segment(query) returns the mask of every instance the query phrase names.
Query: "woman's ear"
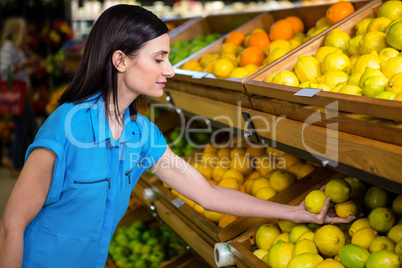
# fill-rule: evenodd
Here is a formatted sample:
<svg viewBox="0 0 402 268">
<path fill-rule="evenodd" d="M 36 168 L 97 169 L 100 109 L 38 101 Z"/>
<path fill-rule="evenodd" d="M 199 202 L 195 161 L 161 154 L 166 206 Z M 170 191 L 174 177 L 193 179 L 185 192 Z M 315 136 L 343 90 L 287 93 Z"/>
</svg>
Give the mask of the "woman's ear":
<svg viewBox="0 0 402 268">
<path fill-rule="evenodd" d="M 120 72 L 125 72 L 127 67 L 125 59 L 126 59 L 126 55 L 121 50 L 117 50 L 113 53 L 112 58 L 112 62 L 115 68 Z"/>
</svg>

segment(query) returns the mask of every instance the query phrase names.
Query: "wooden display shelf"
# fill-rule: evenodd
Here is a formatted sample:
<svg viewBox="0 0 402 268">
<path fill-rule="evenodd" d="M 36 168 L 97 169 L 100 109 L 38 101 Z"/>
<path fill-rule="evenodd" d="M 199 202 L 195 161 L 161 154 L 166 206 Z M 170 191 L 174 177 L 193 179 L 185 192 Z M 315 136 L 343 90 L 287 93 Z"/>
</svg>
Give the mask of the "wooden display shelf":
<svg viewBox="0 0 402 268">
<path fill-rule="evenodd" d="M 185 203 L 181 203 L 177 206 L 177 197 L 168 188 L 164 187 L 160 181 L 156 181 L 152 184 L 152 188 L 158 193 L 158 200 L 162 200 L 183 216 L 196 227 L 191 228 L 198 233 L 205 234 L 214 242 L 222 242 L 231 240 L 265 219 L 262 218 L 240 217 L 235 221 L 224 228 L 221 228 L 216 224 L 206 218 L 190 206 Z M 306 193 L 317 185 L 324 185 L 335 173 L 334 171 L 320 167 L 314 171 L 291 185 L 283 191 L 278 193 L 269 200 L 271 201 L 283 204 L 292 204 L 298 200 L 302 201 Z"/>
<path fill-rule="evenodd" d="M 255 74 L 251 76 L 249 80 L 244 84 L 247 92 L 251 94 L 298 103 L 306 105 L 312 105 L 324 108 L 330 106 L 336 106 L 339 111 L 366 115 L 381 119 L 390 120 L 397 122 L 402 122 L 402 102 L 379 99 L 362 96 L 356 96 L 331 92 L 322 91 L 312 97 L 295 96 L 295 95 L 301 88 L 297 87 L 285 86 L 264 82 L 265 78 L 274 71 L 283 70 L 291 70 L 296 63 L 299 55 L 312 55 L 317 51 L 319 47 L 323 46 L 326 35 L 320 35 L 308 46 L 304 46 L 288 56 L 283 60 L 273 65 L 264 68 Z M 372 1 L 369 7 L 364 8 L 354 16 L 343 22 L 336 27 L 342 30 L 348 34 L 354 37 L 354 26 L 364 18 L 371 18 L 375 17 L 378 9 L 384 1 Z"/>
<path fill-rule="evenodd" d="M 185 63 L 191 60 L 199 61 L 202 56 L 208 53 L 215 53 L 219 52 L 221 47 L 225 40 L 226 34 L 224 37 L 216 41 L 198 52 L 193 54 L 182 61 L 174 65 L 176 76 L 171 80 L 175 80 L 225 89 L 244 92 L 246 91 L 244 85 L 251 77 L 243 78 L 245 79 L 233 78 L 216 78 L 213 74 L 181 69 L 181 66 Z M 262 28 L 268 31 L 272 24 L 279 19 L 283 19 L 289 16 L 296 16 L 302 19 L 306 28 L 307 29 L 313 27 L 318 19 L 325 16 L 327 10 L 330 4 L 320 5 L 287 9 L 264 12 L 235 29 L 234 29 L 248 35 L 255 28 Z M 303 47 L 309 47 L 312 42 L 332 29 L 338 26 L 341 22 L 337 23 L 315 37 L 309 40 L 282 57 L 267 66 L 271 66 L 287 57 L 287 55 Z M 372 5 L 374 1 L 360 1 L 352 2 L 357 11 L 342 21 L 346 20 L 357 15 L 362 10 Z"/>
<path fill-rule="evenodd" d="M 200 20 L 198 19 L 201 17 L 197 16 L 195 17 L 180 18 L 168 19 L 161 19 L 168 25 L 170 25 L 174 27 L 169 33 L 169 36 L 173 36 L 180 32 L 188 26 L 185 25 L 190 24 L 194 21 Z"/>
</svg>

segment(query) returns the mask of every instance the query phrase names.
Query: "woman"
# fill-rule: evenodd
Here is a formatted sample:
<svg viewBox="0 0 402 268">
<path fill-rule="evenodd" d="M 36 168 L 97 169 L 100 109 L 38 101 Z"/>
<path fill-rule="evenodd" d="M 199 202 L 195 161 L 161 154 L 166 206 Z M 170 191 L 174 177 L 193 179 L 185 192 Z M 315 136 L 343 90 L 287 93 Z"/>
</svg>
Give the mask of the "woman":
<svg viewBox="0 0 402 268">
<path fill-rule="evenodd" d="M 61 106 L 52 114 L 41 128 L 27 152 L 25 165 L 7 204 L 0 226 L 0 267 L 104 267 L 111 238 L 118 223 L 125 213 L 132 190 L 140 175 L 149 168 L 164 182 L 206 209 L 240 216 L 281 218 L 299 222 L 330 222 L 330 217 L 325 215 L 329 204 L 328 199 L 320 215 L 308 213 L 303 204 L 299 206 L 288 206 L 265 201 L 237 191 L 209 184 L 198 171 L 171 152 L 159 130 L 142 115 L 136 114 L 135 101 L 140 94 L 156 97 L 162 96 L 166 80 L 175 74 L 168 60 L 169 46 L 168 30 L 165 24 L 150 12 L 138 6 L 126 5 L 116 5 L 105 11 L 98 19 L 89 35 L 82 59 L 72 83 L 61 98 Z M 352 220 L 333 218 L 335 222 Z"/>
<path fill-rule="evenodd" d="M 39 58 L 31 52 L 25 44 L 26 30 L 25 20 L 22 18 L 13 17 L 6 20 L 4 25 L 0 42 L 0 68 L 1 80 L 7 81 L 10 69 L 11 71 L 12 79 L 21 80 L 26 81 L 29 91 L 30 85 L 30 79 L 28 71 L 29 67 L 34 65 Z M 13 141 L 6 156 L 2 158 L 2 164 L 10 169 L 13 177 L 17 178 L 24 162 L 24 155 L 28 144 L 32 141 L 33 135 L 37 128 L 37 125 L 34 113 L 28 100 L 25 99 L 24 111 L 22 115 L 17 116 L 13 116 L 13 119 L 15 128 Z"/>
</svg>

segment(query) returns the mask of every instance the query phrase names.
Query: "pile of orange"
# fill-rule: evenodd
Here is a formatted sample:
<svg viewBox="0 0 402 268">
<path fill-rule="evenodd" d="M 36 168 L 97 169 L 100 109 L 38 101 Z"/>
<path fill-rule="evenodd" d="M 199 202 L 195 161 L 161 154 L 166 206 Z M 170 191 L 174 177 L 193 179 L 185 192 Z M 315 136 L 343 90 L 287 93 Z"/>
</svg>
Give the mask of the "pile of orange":
<svg viewBox="0 0 402 268">
<path fill-rule="evenodd" d="M 345 18 L 354 12 L 355 10 L 354 6 L 350 2 L 342 1 L 343 2 L 338 2 L 334 4 L 329 7 L 326 13 L 326 17 L 330 25 L 333 25 L 338 22 Z"/>
</svg>

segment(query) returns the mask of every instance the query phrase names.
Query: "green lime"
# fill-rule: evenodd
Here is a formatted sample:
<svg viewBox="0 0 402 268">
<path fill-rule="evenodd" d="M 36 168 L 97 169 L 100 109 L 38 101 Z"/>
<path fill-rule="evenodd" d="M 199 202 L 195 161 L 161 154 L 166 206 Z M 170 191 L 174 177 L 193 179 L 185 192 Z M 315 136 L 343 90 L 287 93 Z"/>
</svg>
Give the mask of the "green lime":
<svg viewBox="0 0 402 268">
<path fill-rule="evenodd" d="M 366 262 L 370 255 L 369 251 L 358 245 L 354 244 L 347 244 L 340 249 L 338 254 L 341 262 L 345 267 L 352 268 L 365 268 L 366 266 Z"/>
</svg>

